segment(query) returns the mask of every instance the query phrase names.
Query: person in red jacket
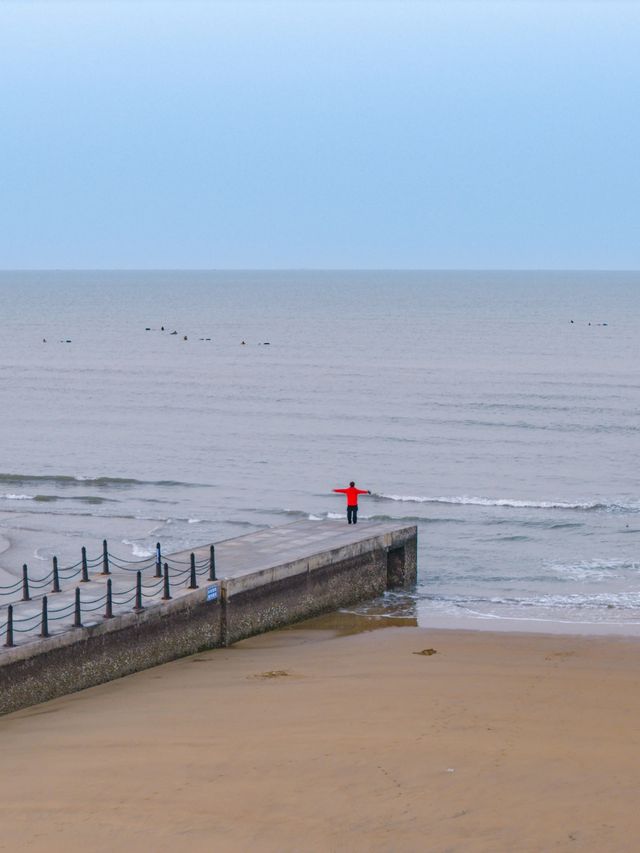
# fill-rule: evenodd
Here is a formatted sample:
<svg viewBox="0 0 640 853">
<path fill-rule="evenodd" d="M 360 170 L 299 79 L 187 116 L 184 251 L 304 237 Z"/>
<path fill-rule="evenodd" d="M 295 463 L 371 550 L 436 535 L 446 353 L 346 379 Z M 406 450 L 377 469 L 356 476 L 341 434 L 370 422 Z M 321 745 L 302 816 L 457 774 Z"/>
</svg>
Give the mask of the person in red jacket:
<svg viewBox="0 0 640 853">
<path fill-rule="evenodd" d="M 355 483 L 351 481 L 348 488 L 340 488 L 332 490 L 337 493 L 342 493 L 346 495 L 347 501 L 347 518 L 349 524 L 357 524 L 358 500 L 358 496 L 361 494 L 371 494 L 371 490 L 363 490 L 355 487 Z"/>
</svg>

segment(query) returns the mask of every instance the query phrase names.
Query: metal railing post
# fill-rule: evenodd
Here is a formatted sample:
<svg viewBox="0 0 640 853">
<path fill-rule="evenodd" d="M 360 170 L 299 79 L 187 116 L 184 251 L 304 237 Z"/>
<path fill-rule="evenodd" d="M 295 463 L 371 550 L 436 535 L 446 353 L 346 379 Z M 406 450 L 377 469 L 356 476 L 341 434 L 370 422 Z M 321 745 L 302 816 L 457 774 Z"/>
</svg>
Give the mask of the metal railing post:
<svg viewBox="0 0 640 853">
<path fill-rule="evenodd" d="M 81 611 L 80 588 L 76 586 L 75 593 L 74 625 L 73 623 L 74 628 L 82 628 Z"/>
<path fill-rule="evenodd" d="M 134 612 L 140 612 L 144 609 L 142 602 L 142 573 L 138 569 L 136 577 L 136 586 L 135 601 Z"/>
<path fill-rule="evenodd" d="M 8 605 L 7 612 L 7 621 L 6 640 L 4 644 L 5 647 L 14 647 L 13 632 L 13 605 Z"/>
<path fill-rule="evenodd" d="M 189 589 L 197 589 L 198 587 L 196 577 L 196 573 L 195 554 L 191 552 L 190 559 L 190 578 Z"/>
<path fill-rule="evenodd" d="M 104 617 L 106 619 L 113 618 L 112 586 L 112 581 L 110 577 L 107 581 L 107 592 L 106 605 Z"/>
<path fill-rule="evenodd" d="M 155 573 L 155 577 L 158 578 L 162 577 L 162 569 L 161 550 L 161 546 L 160 542 L 156 542 L 156 556 Z"/>
<path fill-rule="evenodd" d="M 169 569 L 168 564 L 166 561 L 164 564 L 164 574 L 163 593 L 162 600 L 167 600 L 171 599 L 170 588 L 169 573 Z"/>
<path fill-rule="evenodd" d="M 48 600 L 46 594 L 42 600 L 42 605 L 41 628 L 40 637 L 45 638 L 50 636 L 48 629 Z"/>
<path fill-rule="evenodd" d="M 105 539 L 103 542 L 103 569 L 102 574 L 106 575 L 110 574 L 109 565 L 109 560 L 107 540 Z"/>
<path fill-rule="evenodd" d="M 88 572 L 87 559 L 86 547 L 83 545 L 81 550 L 82 556 L 81 582 L 88 582 L 89 580 Z"/>
<path fill-rule="evenodd" d="M 30 601 L 31 599 L 29 592 L 29 586 L 28 571 L 27 564 L 25 563 L 22 570 L 22 601 Z"/>
<path fill-rule="evenodd" d="M 56 556 L 53 556 L 53 578 L 52 593 L 58 593 L 61 591 L 60 586 L 59 579 L 58 560 Z"/>
<path fill-rule="evenodd" d="M 209 580 L 212 581 L 216 580 L 215 552 L 213 543 L 210 547 L 209 573 Z"/>
</svg>

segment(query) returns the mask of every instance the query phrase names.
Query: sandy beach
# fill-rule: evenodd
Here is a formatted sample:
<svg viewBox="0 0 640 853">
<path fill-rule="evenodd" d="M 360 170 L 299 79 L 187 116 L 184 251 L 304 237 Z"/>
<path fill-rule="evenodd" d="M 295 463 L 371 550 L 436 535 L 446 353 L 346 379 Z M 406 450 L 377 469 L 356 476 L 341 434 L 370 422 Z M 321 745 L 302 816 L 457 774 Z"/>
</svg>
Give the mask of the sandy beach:
<svg viewBox="0 0 640 853">
<path fill-rule="evenodd" d="M 637 640 L 433 630 L 396 626 L 356 633 L 351 617 L 337 614 L 238 643 L 235 647 L 201 654 L 1 718 L 0 850 L 97 851 L 248 851 L 636 851 L 638 829 L 637 710 L 640 704 L 640 646 Z"/>
</svg>

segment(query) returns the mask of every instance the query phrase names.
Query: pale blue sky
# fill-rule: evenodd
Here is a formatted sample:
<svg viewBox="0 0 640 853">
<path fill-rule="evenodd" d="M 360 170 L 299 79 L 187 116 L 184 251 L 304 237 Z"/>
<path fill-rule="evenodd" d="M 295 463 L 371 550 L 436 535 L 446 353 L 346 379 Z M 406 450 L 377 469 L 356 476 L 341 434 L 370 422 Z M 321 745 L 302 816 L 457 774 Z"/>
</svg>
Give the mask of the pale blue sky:
<svg viewBox="0 0 640 853">
<path fill-rule="evenodd" d="M 504 2 L 297 0 L 134 2 L 1 0 L 0 5 L 0 268 L 351 268 L 640 268 L 640 2 L 508 1 Z"/>
</svg>

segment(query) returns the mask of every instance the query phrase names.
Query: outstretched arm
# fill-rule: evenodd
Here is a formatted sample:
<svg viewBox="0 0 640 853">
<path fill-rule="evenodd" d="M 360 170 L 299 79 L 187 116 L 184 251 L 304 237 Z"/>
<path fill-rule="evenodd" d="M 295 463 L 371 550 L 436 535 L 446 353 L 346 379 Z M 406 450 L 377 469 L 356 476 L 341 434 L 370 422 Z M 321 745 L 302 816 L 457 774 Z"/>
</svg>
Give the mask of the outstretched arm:
<svg viewBox="0 0 640 853">
<path fill-rule="evenodd" d="M 346 488 L 336 488 L 338 489 L 333 489 L 333 492 L 346 494 L 347 490 Z"/>
<path fill-rule="evenodd" d="M 356 490 L 358 494 L 371 494 L 371 491 L 369 490 L 364 490 L 358 489 Z"/>
</svg>

